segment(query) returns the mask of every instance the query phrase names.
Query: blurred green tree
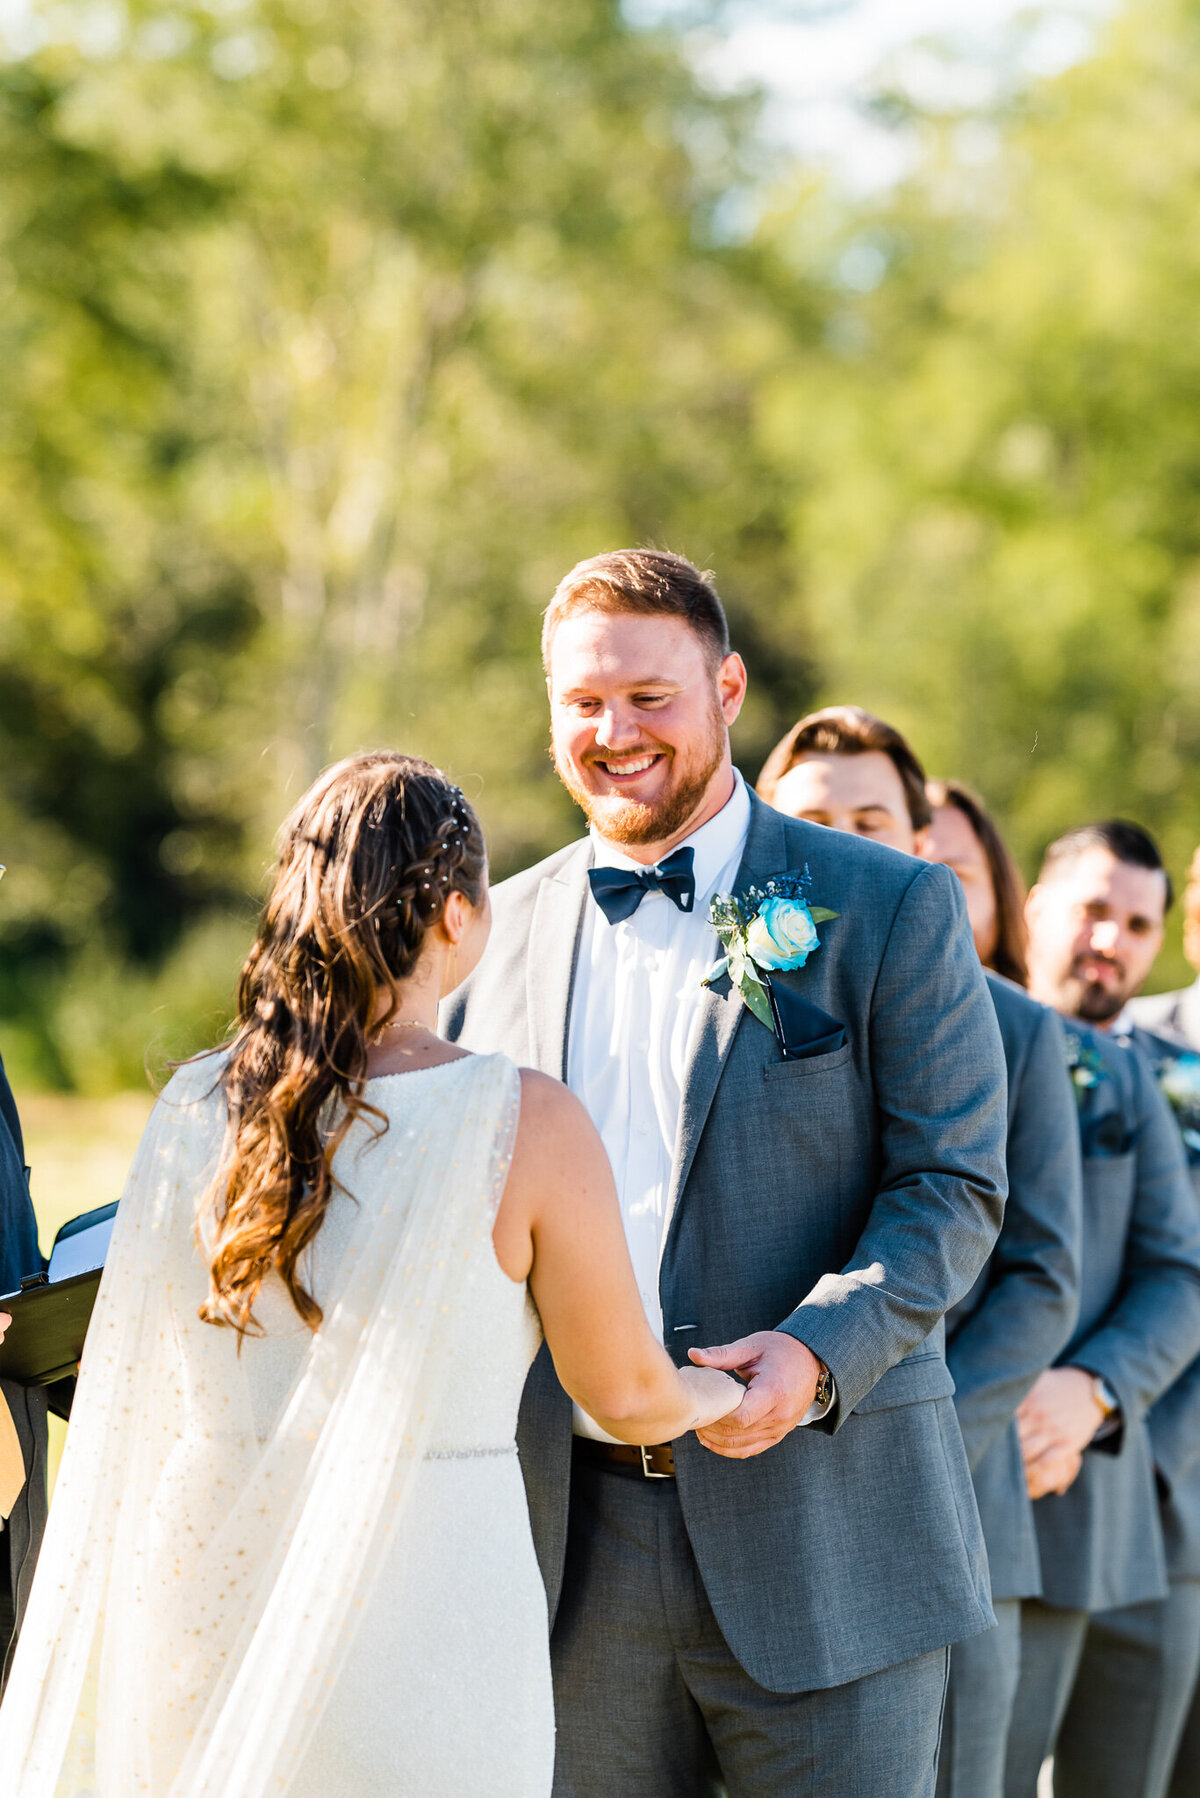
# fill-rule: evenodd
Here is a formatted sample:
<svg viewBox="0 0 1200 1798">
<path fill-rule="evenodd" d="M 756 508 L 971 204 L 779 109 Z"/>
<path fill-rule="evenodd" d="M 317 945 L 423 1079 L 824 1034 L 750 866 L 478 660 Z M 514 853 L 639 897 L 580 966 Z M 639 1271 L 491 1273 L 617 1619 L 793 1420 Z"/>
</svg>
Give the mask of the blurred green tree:
<svg viewBox="0 0 1200 1798">
<path fill-rule="evenodd" d="M 210 1038 L 222 1014 L 270 833 L 287 803 L 329 757 L 383 739 L 444 762 L 479 798 L 499 874 L 557 844 L 576 827 L 549 768 L 537 642 L 540 610 L 559 575 L 579 556 L 630 541 L 662 541 L 714 566 L 757 677 L 741 740 L 750 767 L 812 691 L 807 647 L 782 590 L 791 581 L 788 475 L 758 450 L 757 396 L 763 373 L 820 324 L 818 296 L 777 278 L 769 253 L 730 243 L 721 207 L 754 173 L 753 109 L 704 92 L 668 31 L 633 32 L 614 0 L 471 0 L 254 0 L 238 7 L 139 3 L 107 8 L 67 1 L 34 9 L 32 44 L 0 67 L 0 155 L 17 176 L 0 194 L 0 251 L 9 289 L 2 447 L 12 478 L 0 579 L 0 679 L 9 875 L 0 931 L 0 1006 L 44 1077 L 95 1085 L 133 1076 L 147 1035 L 176 1050 Z"/>
<path fill-rule="evenodd" d="M 802 185 L 781 195 L 762 228 L 770 243 L 833 297 L 821 356 L 797 356 L 764 396 L 765 442 L 796 471 L 795 543 L 805 579 L 796 617 L 812 620 L 824 698 L 870 705 L 910 731 L 932 770 L 973 781 L 1001 814 L 1029 871 L 1050 837 L 1087 817 L 1132 814 L 1156 830 L 1177 873 L 1200 837 L 1200 798 L 1190 777 L 1200 745 L 1200 246 L 1200 7 L 1192 0 L 1135 0 L 1111 26 L 1095 58 L 1011 98 L 993 117 L 925 114 L 923 155 L 914 178 L 881 199 L 847 207 Z M 1159 968 L 1162 985 L 1189 974 L 1176 955 Z"/>
<path fill-rule="evenodd" d="M 256 619 L 247 577 L 178 504 L 178 474 L 196 447 L 186 355 L 192 282 L 186 250 L 188 228 L 221 204 L 220 187 L 167 156 L 138 167 L 97 146 L 70 116 L 75 58 L 54 54 L 0 66 L 0 154 L 3 164 L 0 342 L 0 747 L 5 773 L 0 804 L 7 877 L 0 956 L 0 1007 L 25 1025 L 25 1056 L 45 1078 L 69 1080 L 74 1061 L 55 1014 L 69 967 L 155 963 L 191 924 L 241 893 L 240 822 L 210 783 L 187 780 L 214 742 L 206 723 L 228 645 L 251 637 Z M 186 755 L 169 714 L 192 694 L 200 701 Z"/>
</svg>

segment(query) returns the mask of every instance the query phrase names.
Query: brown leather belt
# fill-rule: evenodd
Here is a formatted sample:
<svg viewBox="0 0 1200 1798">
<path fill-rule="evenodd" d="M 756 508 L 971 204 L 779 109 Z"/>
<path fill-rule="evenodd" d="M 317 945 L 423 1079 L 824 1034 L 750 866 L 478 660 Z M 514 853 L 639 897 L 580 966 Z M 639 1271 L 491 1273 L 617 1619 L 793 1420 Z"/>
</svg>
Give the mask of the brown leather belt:
<svg viewBox="0 0 1200 1798">
<path fill-rule="evenodd" d="M 674 1478 L 676 1470 L 673 1448 L 669 1443 L 650 1446 L 619 1445 L 603 1443 L 587 1437 L 575 1436 L 574 1442 L 575 1451 L 586 1459 L 627 1474 L 632 1473 L 645 1478 Z"/>
</svg>

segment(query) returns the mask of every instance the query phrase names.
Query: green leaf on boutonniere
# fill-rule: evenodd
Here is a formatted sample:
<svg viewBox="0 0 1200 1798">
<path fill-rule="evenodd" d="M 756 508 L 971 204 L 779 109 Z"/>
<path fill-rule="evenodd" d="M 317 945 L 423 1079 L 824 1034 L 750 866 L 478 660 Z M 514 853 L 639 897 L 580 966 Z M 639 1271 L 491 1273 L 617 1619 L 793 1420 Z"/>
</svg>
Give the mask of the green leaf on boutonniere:
<svg viewBox="0 0 1200 1798">
<path fill-rule="evenodd" d="M 730 945 L 728 963 L 731 981 L 740 992 L 748 1008 L 768 1029 L 774 1029 L 766 992 L 758 972 L 749 956 L 745 954 L 740 942 L 735 939 Z"/>
<path fill-rule="evenodd" d="M 839 916 L 839 912 L 818 906 L 810 906 L 809 909 L 812 920 L 816 924 L 835 919 Z"/>
<path fill-rule="evenodd" d="M 756 977 L 737 982 L 745 1003 L 756 1018 L 770 1030 L 774 1031 L 774 1025 L 766 990 Z"/>
</svg>

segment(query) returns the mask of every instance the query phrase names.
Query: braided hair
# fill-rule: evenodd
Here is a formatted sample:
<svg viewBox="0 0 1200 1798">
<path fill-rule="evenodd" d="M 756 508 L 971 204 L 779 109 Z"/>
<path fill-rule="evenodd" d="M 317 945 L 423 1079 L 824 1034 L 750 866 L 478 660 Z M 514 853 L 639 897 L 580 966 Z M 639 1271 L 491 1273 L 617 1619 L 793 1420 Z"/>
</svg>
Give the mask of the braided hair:
<svg viewBox="0 0 1200 1798">
<path fill-rule="evenodd" d="M 278 864 L 256 938 L 240 977 L 236 1026 L 220 1078 L 230 1115 L 228 1152 L 204 1207 L 213 1225 L 203 1239 L 211 1284 L 200 1317 L 245 1333 L 259 1333 L 252 1311 L 267 1272 L 277 1269 L 302 1320 L 315 1329 L 322 1311 L 299 1277 L 300 1257 L 320 1228 L 335 1189 L 332 1159 L 356 1116 L 363 1112 L 387 1123 L 364 1096 L 371 1037 L 396 1014 L 397 988 L 418 966 L 427 931 L 441 921 L 451 891 L 477 905 L 486 882 L 486 853 L 478 820 L 459 789 L 429 763 L 396 753 L 378 752 L 348 758 L 323 773 L 282 827 Z M 378 1016 L 380 996 L 390 999 L 385 1014 Z"/>
</svg>

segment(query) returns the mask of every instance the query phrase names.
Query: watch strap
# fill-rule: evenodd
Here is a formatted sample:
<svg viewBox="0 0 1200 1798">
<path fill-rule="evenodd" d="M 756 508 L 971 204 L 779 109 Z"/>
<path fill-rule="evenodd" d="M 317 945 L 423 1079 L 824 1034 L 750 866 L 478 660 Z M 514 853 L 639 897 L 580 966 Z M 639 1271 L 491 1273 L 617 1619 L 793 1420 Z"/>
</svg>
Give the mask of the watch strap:
<svg viewBox="0 0 1200 1798">
<path fill-rule="evenodd" d="M 1102 1410 L 1106 1421 L 1120 1411 L 1120 1401 L 1103 1376 L 1093 1373 L 1092 1378 L 1093 1390 L 1096 1400 Z"/>
</svg>

